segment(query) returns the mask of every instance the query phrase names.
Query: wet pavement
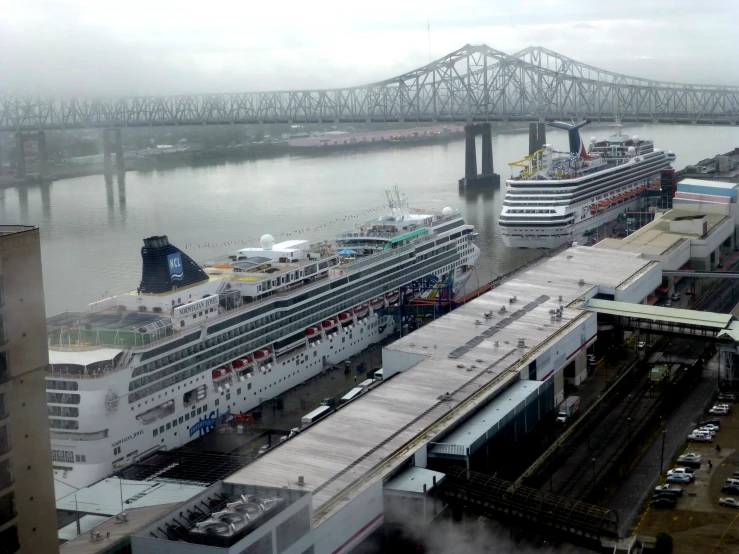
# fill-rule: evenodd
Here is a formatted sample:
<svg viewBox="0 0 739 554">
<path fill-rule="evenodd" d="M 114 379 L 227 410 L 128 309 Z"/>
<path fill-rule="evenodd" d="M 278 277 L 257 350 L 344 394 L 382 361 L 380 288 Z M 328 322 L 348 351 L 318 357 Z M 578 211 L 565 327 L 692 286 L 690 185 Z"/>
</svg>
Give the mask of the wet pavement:
<svg viewBox="0 0 739 554">
<path fill-rule="evenodd" d="M 243 453 L 256 452 L 263 445 L 274 445 L 293 428 L 300 427 L 301 418 L 319 406 L 324 398 L 334 398 L 336 402 L 370 374 L 382 367 L 382 347 L 397 338 L 393 337 L 381 343 L 376 344 L 357 355 L 350 358 L 350 366 L 334 366 L 325 370 L 313 378 L 281 395 L 282 407 L 278 399 L 267 401 L 261 407 L 251 411 L 255 416 L 252 424 L 239 427 L 226 424 L 219 425 L 214 431 L 182 447 L 183 451 L 198 452 L 239 452 Z"/>
</svg>

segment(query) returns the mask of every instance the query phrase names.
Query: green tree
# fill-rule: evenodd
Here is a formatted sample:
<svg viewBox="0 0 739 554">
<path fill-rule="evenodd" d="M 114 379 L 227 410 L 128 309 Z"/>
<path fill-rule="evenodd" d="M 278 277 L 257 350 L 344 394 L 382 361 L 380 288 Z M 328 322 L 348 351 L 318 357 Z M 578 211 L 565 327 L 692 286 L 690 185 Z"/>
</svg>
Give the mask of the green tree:
<svg viewBox="0 0 739 554">
<path fill-rule="evenodd" d="M 655 536 L 655 545 L 654 550 L 655 554 L 671 554 L 673 551 L 673 539 L 671 535 L 663 531 L 659 531 Z"/>
</svg>

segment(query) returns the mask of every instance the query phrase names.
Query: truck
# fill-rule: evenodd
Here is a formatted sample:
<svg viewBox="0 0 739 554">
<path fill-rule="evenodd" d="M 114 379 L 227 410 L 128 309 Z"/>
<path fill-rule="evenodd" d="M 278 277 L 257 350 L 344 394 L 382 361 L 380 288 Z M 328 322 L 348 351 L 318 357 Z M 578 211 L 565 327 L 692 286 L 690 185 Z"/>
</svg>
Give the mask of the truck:
<svg viewBox="0 0 739 554">
<path fill-rule="evenodd" d="M 657 364 L 652 367 L 649 373 L 649 379 L 650 383 L 656 384 L 665 381 L 669 380 L 670 373 L 668 364 Z"/>
<path fill-rule="evenodd" d="M 576 396 L 570 396 L 560 405 L 558 414 L 557 415 L 556 422 L 562 424 L 566 424 L 572 416 L 576 413 L 579 408 L 580 402 L 580 398 Z"/>
</svg>

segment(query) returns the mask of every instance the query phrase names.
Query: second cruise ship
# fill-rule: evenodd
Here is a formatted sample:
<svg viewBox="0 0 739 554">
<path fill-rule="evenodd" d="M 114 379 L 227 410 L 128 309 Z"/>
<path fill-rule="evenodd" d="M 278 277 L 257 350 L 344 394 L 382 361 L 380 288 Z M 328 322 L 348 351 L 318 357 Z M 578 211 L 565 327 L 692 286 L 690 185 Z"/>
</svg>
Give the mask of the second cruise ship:
<svg viewBox="0 0 739 554">
<path fill-rule="evenodd" d="M 658 180 L 661 170 L 670 168 L 670 164 L 675 158 L 674 154 L 654 148 L 653 142 L 622 134 L 618 123 L 611 125 L 617 130 L 610 138 L 598 141 L 593 137 L 587 151 L 577 130 L 591 121 L 585 120 L 575 125 L 555 121 L 548 125 L 569 131 L 569 152 L 558 152 L 546 143 L 543 148 L 511 166 L 520 168 L 520 174 L 507 180 L 505 197 L 498 223 L 505 246 L 523 248 L 555 248 L 587 231 L 617 218 L 618 214 L 637 208 L 644 192 Z"/>
</svg>

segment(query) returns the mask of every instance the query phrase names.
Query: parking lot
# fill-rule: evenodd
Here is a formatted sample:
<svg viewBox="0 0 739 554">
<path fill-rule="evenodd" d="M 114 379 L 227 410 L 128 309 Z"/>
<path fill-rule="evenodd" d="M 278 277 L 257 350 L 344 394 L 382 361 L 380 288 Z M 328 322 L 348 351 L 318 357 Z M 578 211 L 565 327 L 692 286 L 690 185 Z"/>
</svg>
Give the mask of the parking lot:
<svg viewBox="0 0 739 554">
<path fill-rule="evenodd" d="M 718 505 L 718 499 L 732 495 L 722 493 L 721 489 L 734 472 L 739 472 L 739 404 L 733 404 L 729 415 L 717 417 L 721 420 L 721 426 L 711 443 L 688 443 L 680 453 L 692 452 L 701 455 L 701 465 L 695 472 L 695 481 L 689 484 L 674 484 L 684 490 L 674 509 L 648 507 L 635 532 L 640 536 L 652 536 L 661 531 L 666 531 L 674 537 L 674 554 L 692 554 L 705 553 L 726 554 L 739 552 L 739 509 Z M 676 465 L 665 462 L 665 472 Z M 705 413 L 705 419 L 716 417 Z M 721 446 L 721 452 L 716 451 L 716 444 Z M 709 459 L 713 465 L 709 469 Z M 739 499 L 739 494 L 732 497 Z"/>
</svg>

